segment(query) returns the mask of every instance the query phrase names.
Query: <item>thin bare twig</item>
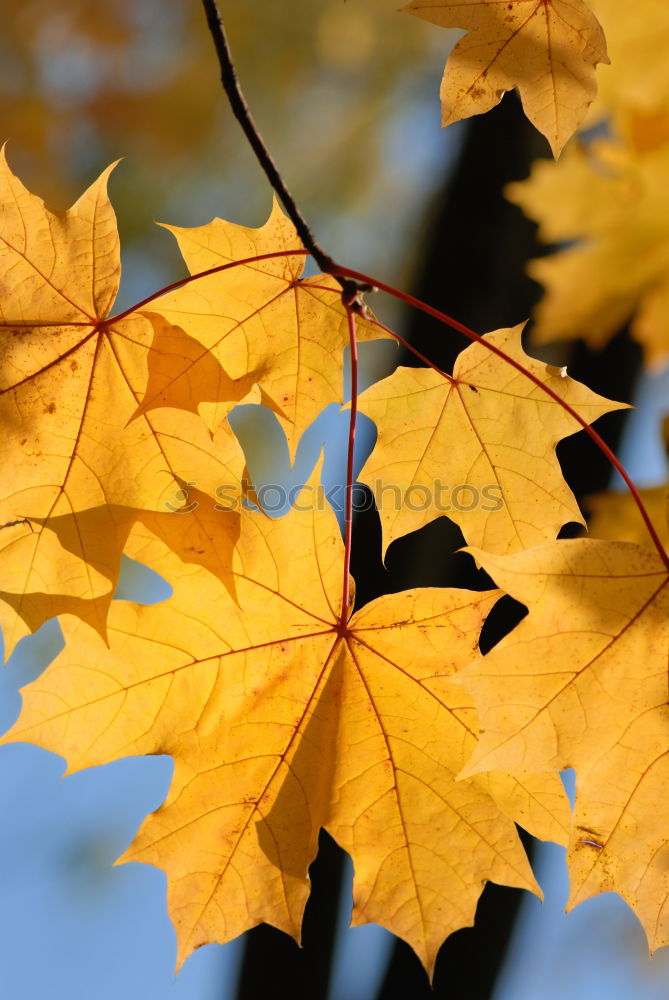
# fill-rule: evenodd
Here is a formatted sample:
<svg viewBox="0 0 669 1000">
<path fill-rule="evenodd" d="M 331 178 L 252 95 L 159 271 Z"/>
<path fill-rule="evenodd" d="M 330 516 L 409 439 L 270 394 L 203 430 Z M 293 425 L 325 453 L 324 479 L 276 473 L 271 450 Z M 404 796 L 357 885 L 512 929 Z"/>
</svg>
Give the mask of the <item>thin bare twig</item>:
<svg viewBox="0 0 669 1000">
<path fill-rule="evenodd" d="M 202 0 L 209 28 L 215 47 L 221 71 L 221 81 L 232 111 L 240 124 L 255 155 L 270 184 L 282 203 L 302 242 L 323 272 L 332 274 L 337 267 L 333 259 L 325 252 L 317 241 L 286 184 L 255 124 L 240 86 L 223 22 L 216 0 Z M 349 299 L 362 290 L 355 281 L 340 275 L 334 275 Z"/>
</svg>

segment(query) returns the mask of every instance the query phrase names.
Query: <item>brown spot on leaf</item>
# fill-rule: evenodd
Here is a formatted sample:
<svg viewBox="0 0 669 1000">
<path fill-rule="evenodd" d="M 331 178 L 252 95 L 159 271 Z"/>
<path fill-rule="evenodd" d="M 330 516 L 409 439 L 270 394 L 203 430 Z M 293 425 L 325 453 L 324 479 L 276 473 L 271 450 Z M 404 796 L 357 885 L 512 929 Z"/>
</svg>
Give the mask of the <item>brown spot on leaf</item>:
<svg viewBox="0 0 669 1000">
<path fill-rule="evenodd" d="M 581 845 L 591 847 L 597 850 L 603 850 L 604 846 L 601 835 L 596 831 L 584 826 L 580 825 L 576 828 L 584 834 L 577 842 L 579 846 Z"/>
<path fill-rule="evenodd" d="M 591 828 L 582 825 L 578 825 L 577 828 L 578 830 L 590 835 L 597 839 L 598 839 L 602 836 L 598 832 Z"/>
</svg>

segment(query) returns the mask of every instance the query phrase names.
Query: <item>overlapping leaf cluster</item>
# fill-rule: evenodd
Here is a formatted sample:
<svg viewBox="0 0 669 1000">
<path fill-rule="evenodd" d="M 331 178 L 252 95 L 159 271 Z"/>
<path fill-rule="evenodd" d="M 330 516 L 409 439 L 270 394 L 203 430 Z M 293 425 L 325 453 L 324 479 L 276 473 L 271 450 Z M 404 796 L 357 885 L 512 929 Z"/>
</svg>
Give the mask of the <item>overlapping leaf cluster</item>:
<svg viewBox="0 0 669 1000">
<path fill-rule="evenodd" d="M 144 824 L 125 857 L 160 865 L 168 874 L 170 912 L 177 930 L 180 961 L 204 942 L 225 941 L 264 920 L 298 937 L 319 830 L 324 826 L 351 855 L 355 869 L 353 923 L 378 921 L 410 942 L 430 971 L 445 935 L 470 923 L 486 880 L 538 890 L 515 827 L 569 845 L 573 902 L 613 887 L 634 905 L 654 944 L 669 943 L 666 881 L 667 613 L 667 558 L 633 542 L 555 541 L 562 524 L 583 519 L 554 454 L 558 441 L 618 406 L 525 353 L 519 328 L 494 331 L 461 353 L 451 375 L 432 368 L 400 369 L 361 395 L 358 407 L 378 424 L 378 442 L 361 475 L 376 493 L 386 545 L 444 513 L 434 491 L 437 481 L 468 499 L 447 511 L 497 585 L 529 607 L 528 617 L 485 657 L 478 651 L 482 623 L 502 592 L 425 588 L 384 596 L 361 608 L 345 607 L 347 559 L 336 519 L 319 497 L 317 470 L 291 513 L 273 520 L 244 501 L 244 456 L 226 418 L 241 400 L 268 405 L 280 419 L 293 451 L 302 433 L 325 405 L 341 400 L 342 352 L 350 337 L 350 318 L 333 276 L 302 277 L 305 252 L 277 206 L 259 231 L 216 220 L 204 227 L 173 229 L 191 277 L 129 310 L 111 313 L 119 279 L 118 237 L 103 175 L 67 213 L 54 213 L 23 187 L 3 160 L 0 182 L 0 333 L 3 339 L 0 408 L 5 479 L 0 500 L 0 615 L 7 651 L 52 615 L 61 616 L 67 647 L 26 693 L 24 712 L 5 740 L 28 740 L 65 755 L 72 770 L 143 752 L 172 754 L 176 768 L 167 801 Z M 605 54 L 599 28 L 583 5 L 548 2 L 475 5 L 488 36 L 478 43 L 467 35 L 452 55 L 451 119 L 489 105 L 502 89 L 522 86 L 514 46 L 522 37 L 555 82 L 546 130 L 558 150 L 593 95 L 563 96 L 549 37 L 576 61 L 564 72 L 580 80 Z M 163 574 L 175 588 L 170 601 L 153 607 L 112 600 L 123 550 Z M 571 817 L 557 771 L 572 764 L 579 774 L 575 815 Z M 387 335 L 368 310 L 354 314 L 358 337 L 369 341 Z M 411 11 L 451 25 L 450 3 L 437 0 Z M 460 80 L 463 62 L 475 68 L 475 80 Z M 407 500 L 418 489 L 427 500 L 418 509 Z M 522 71 L 536 82 L 543 78 L 534 64 Z M 480 65 L 480 47 L 500 57 Z M 557 23 L 570 25 L 566 42 L 553 29 Z"/>
</svg>

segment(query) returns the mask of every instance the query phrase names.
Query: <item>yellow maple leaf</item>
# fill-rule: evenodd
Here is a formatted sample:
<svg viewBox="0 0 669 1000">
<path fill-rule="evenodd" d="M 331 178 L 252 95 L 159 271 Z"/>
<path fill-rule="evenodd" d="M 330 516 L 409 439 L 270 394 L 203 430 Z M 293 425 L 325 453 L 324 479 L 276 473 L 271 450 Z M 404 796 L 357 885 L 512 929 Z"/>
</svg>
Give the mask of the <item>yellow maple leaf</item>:
<svg viewBox="0 0 669 1000">
<path fill-rule="evenodd" d="M 473 344 L 459 355 L 451 378 L 429 368 L 402 368 L 361 394 L 360 407 L 378 426 L 378 441 L 360 476 L 373 490 L 383 527 L 383 552 L 392 541 L 445 513 L 460 526 L 468 542 L 499 554 L 531 546 L 555 537 L 562 524 L 571 521 L 584 523 L 575 498 L 564 480 L 554 449 L 560 439 L 580 429 L 573 417 L 530 380 L 482 345 Z M 522 325 L 486 334 L 484 339 L 507 353 L 556 392 L 590 422 L 605 413 L 625 405 L 605 400 L 561 371 L 529 357 L 521 347 Z"/>
<path fill-rule="evenodd" d="M 630 332 L 643 346 L 647 363 L 653 365 L 666 359 L 669 349 L 669 252 L 666 236 L 666 217 L 669 210 L 669 143 L 634 145 L 639 136 L 630 125 L 626 141 L 601 140 L 587 148 L 572 147 L 558 164 L 535 163 L 529 180 L 506 186 L 507 196 L 540 224 L 540 236 L 547 241 L 570 239 L 578 242 L 551 255 L 529 262 L 528 273 L 545 287 L 545 294 L 535 312 L 536 326 L 533 335 L 538 342 L 581 337 L 594 347 L 601 346 L 634 314 Z"/>
<path fill-rule="evenodd" d="M 505 91 L 517 88 L 527 117 L 547 137 L 556 158 L 566 142 L 581 124 L 596 93 L 595 65 L 608 60 L 604 35 L 598 21 L 582 0 L 413 0 L 403 10 L 443 27 L 467 29 L 467 33 L 455 46 L 447 61 L 441 86 L 442 122 L 444 126 L 472 115 L 485 112 L 498 103 Z"/>
<path fill-rule="evenodd" d="M 189 359 L 182 373 L 163 376 L 152 361 L 145 408 L 153 404 L 167 385 L 172 394 L 185 379 L 198 380 L 198 411 L 211 427 L 220 422 L 220 388 L 217 378 L 211 378 L 201 370 L 205 365 L 210 371 L 213 357 L 233 379 L 242 379 L 251 371 L 264 392 L 263 401 L 274 409 L 284 423 L 292 453 L 303 431 L 326 405 L 342 398 L 342 350 L 350 343 L 346 313 L 341 301 L 341 287 L 333 277 L 322 275 L 301 279 L 305 258 L 294 227 L 275 201 L 268 221 L 258 229 L 243 227 L 217 218 L 205 226 L 190 228 L 167 227 L 174 235 L 191 274 L 278 250 L 296 250 L 295 254 L 250 263 L 208 276 L 159 298 L 154 305 L 160 314 L 201 343 L 200 355 Z M 359 341 L 389 338 L 387 333 L 361 315 L 356 323 Z M 156 362 L 171 348 L 159 337 L 154 344 Z"/>
<path fill-rule="evenodd" d="M 585 539 L 554 543 L 506 557 L 473 552 L 498 585 L 529 608 L 529 614 L 502 642 L 459 674 L 481 713 L 481 740 L 463 774 L 470 775 L 489 768 L 517 774 L 550 768 L 575 767 L 577 778 L 576 802 L 568 855 L 571 886 L 570 907 L 602 891 L 615 890 L 635 909 L 653 948 L 669 944 L 669 916 L 667 879 L 669 807 L 666 790 L 669 779 L 669 707 L 667 703 L 667 659 L 669 640 L 669 581 L 666 567 L 654 551 L 629 543 Z"/>
<path fill-rule="evenodd" d="M 569 814 L 557 775 L 536 774 L 520 780 L 506 775 L 486 775 L 464 782 L 454 780 L 476 741 L 475 714 L 451 675 L 474 654 L 482 622 L 498 595 L 433 588 L 390 595 L 371 602 L 342 626 L 342 541 L 331 510 L 306 511 L 302 504 L 280 521 L 245 513 L 234 558 L 237 603 L 207 570 L 182 564 L 145 530 L 135 529 L 128 552 L 173 581 L 174 595 L 167 604 L 148 607 L 116 602 L 110 616 L 108 649 L 83 622 L 65 618 L 66 649 L 38 680 L 26 688 L 24 713 L 4 740 L 28 740 L 65 755 L 72 771 L 130 754 L 169 753 L 175 758 L 174 778 L 166 803 L 146 820 L 125 858 L 158 864 L 168 872 L 169 906 L 178 934 L 180 963 L 199 944 L 227 940 L 264 920 L 298 937 L 308 889 L 307 867 L 316 854 L 318 830 L 323 825 L 351 855 L 355 866 L 353 923 L 380 922 L 410 942 L 430 971 L 441 941 L 450 932 L 471 922 L 485 880 L 537 890 L 513 823 L 515 818 L 539 837 L 563 840 Z"/>
<path fill-rule="evenodd" d="M 104 636 L 106 619 L 118 575 L 120 556 L 133 523 L 140 521 L 153 528 L 183 559 L 205 565 L 232 588 L 229 545 L 233 543 L 239 528 L 240 481 L 244 471 L 244 458 L 238 442 L 229 432 L 211 438 L 196 417 L 190 421 L 167 410 L 151 419 L 151 430 L 162 453 L 152 466 L 153 478 L 144 477 L 145 507 L 100 501 L 94 506 L 77 506 L 76 480 L 64 482 L 62 497 L 50 505 L 41 502 L 53 494 L 28 490 L 11 494 L 4 505 L 9 510 L 19 509 L 23 515 L 4 524 L 0 533 L 0 624 L 4 640 L 5 657 L 9 657 L 19 640 L 37 629 L 49 618 L 66 613 L 78 615 Z M 218 507 L 215 492 L 225 488 L 228 504 Z M 190 495 L 194 510 L 186 510 L 182 497 Z M 127 500 L 138 498 L 129 487 Z M 190 484 L 198 482 L 205 488 L 198 491 Z M 138 472 L 134 486 L 142 485 Z M 126 473 L 131 463 L 126 455 Z"/>
<path fill-rule="evenodd" d="M 117 577 L 120 555 L 134 512 L 161 512 L 182 480 L 196 479 L 199 488 L 213 494 L 218 485 L 237 481 L 243 466 L 241 451 L 228 430 L 213 441 L 197 417 L 170 408 L 133 419 L 144 393 L 154 328 L 150 317 L 138 314 L 108 319 L 120 275 L 119 246 L 114 214 L 106 192 L 107 169 L 68 212 L 52 212 L 13 175 L 3 155 L 0 161 L 0 335 L 4 347 L 0 383 L 0 457 L 7 474 L 0 495 L 0 617 L 8 654 L 20 637 L 54 614 L 65 611 L 80 614 L 103 633 L 105 615 Z M 227 411 L 248 392 L 249 380 L 228 381 Z M 164 401 L 179 406 L 177 398 Z"/>
</svg>

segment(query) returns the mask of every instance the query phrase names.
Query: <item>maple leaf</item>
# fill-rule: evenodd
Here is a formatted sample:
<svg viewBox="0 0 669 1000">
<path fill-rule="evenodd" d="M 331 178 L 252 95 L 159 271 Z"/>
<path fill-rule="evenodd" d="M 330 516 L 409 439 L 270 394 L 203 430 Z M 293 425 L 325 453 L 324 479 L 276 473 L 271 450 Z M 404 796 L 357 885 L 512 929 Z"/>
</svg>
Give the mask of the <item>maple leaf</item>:
<svg viewBox="0 0 669 1000">
<path fill-rule="evenodd" d="M 529 263 L 528 273 L 545 287 L 545 294 L 535 312 L 536 326 L 532 336 L 539 342 L 581 337 L 594 347 L 602 346 L 633 314 L 631 333 L 643 345 L 647 364 L 656 364 L 665 359 L 669 350 L 669 253 L 666 236 L 666 217 L 669 210 L 669 143 L 646 145 L 644 132 L 631 131 L 626 141 L 599 140 L 587 149 L 572 147 L 558 164 L 535 163 L 529 180 L 507 186 L 506 195 L 540 224 L 540 237 L 545 240 L 578 240 L 577 244 Z M 636 148 L 634 135 L 643 142 L 641 148 Z"/>
<path fill-rule="evenodd" d="M 669 780 L 667 678 L 669 592 L 667 568 L 656 553 L 631 543 L 583 539 L 554 543 L 505 557 L 472 553 L 500 587 L 530 608 L 527 617 L 487 655 L 467 667 L 459 676 L 473 696 L 481 718 L 481 740 L 463 774 L 470 775 L 489 768 L 517 774 L 550 768 L 576 768 L 576 802 L 568 855 L 572 906 L 601 891 L 616 890 L 636 910 L 653 948 L 669 943 L 666 829 L 669 821 L 666 787 Z"/>
<path fill-rule="evenodd" d="M 513 823 L 514 817 L 539 837 L 563 840 L 569 812 L 557 775 L 536 774 L 522 779 L 492 774 L 462 782 L 454 780 L 476 742 L 476 715 L 452 674 L 473 655 L 483 620 L 498 594 L 431 588 L 384 596 L 359 610 L 344 628 L 340 615 L 343 544 L 332 512 L 301 509 L 277 520 L 245 513 L 234 557 L 237 603 L 213 575 L 196 566 L 182 566 L 163 544 L 136 526 L 128 552 L 172 581 L 175 593 L 167 604 L 148 607 L 115 601 L 109 620 L 109 648 L 82 622 L 65 617 L 66 648 L 40 679 L 26 689 L 24 714 L 4 740 L 28 740 L 65 755 L 72 771 L 130 754 L 171 753 L 176 762 L 167 802 L 147 819 L 124 859 L 157 863 L 167 871 L 169 907 L 179 938 L 179 963 L 199 944 L 228 940 L 263 920 L 297 937 L 308 890 L 307 868 L 315 855 L 321 825 L 351 854 L 355 866 L 353 923 L 378 921 L 409 941 L 431 971 L 439 944 L 451 930 L 472 923 L 477 900 L 486 879 L 537 890 Z"/>
<path fill-rule="evenodd" d="M 6 476 L 0 494 L 0 545 L 0 617 L 7 655 L 21 636 L 59 612 L 77 612 L 103 633 L 105 616 L 115 584 L 124 540 L 136 512 L 161 512 L 182 480 L 196 479 L 200 488 L 213 494 L 218 484 L 234 482 L 244 466 L 241 453 L 228 428 L 229 443 L 213 440 L 196 417 L 168 409 L 131 420 L 143 398 L 154 330 L 150 317 L 139 314 L 107 319 L 116 292 L 120 273 L 118 233 L 105 187 L 110 167 L 66 213 L 53 213 L 13 175 L 3 155 L 0 161 L 0 335 L 4 346 L 0 385 L 1 459 L 11 475 Z M 227 380 L 232 398 L 224 404 L 228 410 L 249 390 L 246 380 L 237 385 Z"/>
<path fill-rule="evenodd" d="M 196 418 L 191 423 L 170 413 L 152 421 L 152 429 L 165 455 L 185 473 L 183 479 L 174 468 L 163 469 L 156 462 L 155 481 L 149 499 L 154 496 L 158 510 L 143 509 L 118 502 L 71 509 L 77 493 L 73 492 L 44 512 L 39 503 L 42 497 L 28 492 L 11 496 L 9 503 L 22 505 L 21 510 L 38 511 L 28 517 L 12 520 L 1 528 L 0 549 L 3 559 L 0 575 L 0 620 L 4 639 L 5 657 L 9 657 L 20 639 L 39 628 L 48 619 L 64 613 L 77 614 L 105 636 L 106 617 L 118 576 L 119 560 L 132 524 L 139 520 L 154 529 L 184 560 L 196 562 L 218 574 L 227 587 L 234 587 L 230 572 L 230 547 L 239 529 L 239 505 L 243 501 L 240 481 L 244 473 L 244 458 L 237 440 L 230 433 L 218 435 L 212 440 Z M 226 506 L 218 505 L 214 493 L 225 486 L 228 499 Z M 200 481 L 209 491 L 196 490 L 191 484 Z M 194 509 L 186 510 L 184 498 L 189 497 Z M 183 449 L 179 447 L 180 434 L 185 436 Z M 209 544 L 216 535 L 216 545 Z"/>
<path fill-rule="evenodd" d="M 403 10 L 443 27 L 467 29 L 467 33 L 455 46 L 447 61 L 441 86 L 442 122 L 444 126 L 472 115 L 485 112 L 498 103 L 505 91 L 517 88 L 527 117 L 547 137 L 556 158 L 566 142 L 583 121 L 596 92 L 595 64 L 608 62 L 604 35 L 597 20 L 582 0 L 413 0 Z"/>
<path fill-rule="evenodd" d="M 210 427 L 220 422 L 220 386 L 212 358 L 234 379 L 252 372 L 263 390 L 263 401 L 282 419 L 292 453 L 303 432 L 327 404 L 342 398 L 342 352 L 349 342 L 348 326 L 339 283 L 327 274 L 301 279 L 305 257 L 294 227 L 275 201 L 268 221 L 258 229 L 243 227 L 217 218 L 205 226 L 191 228 L 165 227 L 174 234 L 187 265 L 192 274 L 279 250 L 296 250 L 295 254 L 253 262 L 213 274 L 161 297 L 155 304 L 159 313 L 199 342 L 202 347 L 181 370 L 166 377 L 155 368 L 170 347 L 160 335 L 156 340 L 144 410 L 156 400 L 162 405 L 161 394 L 167 385 L 171 394 L 180 394 L 180 383 L 196 378 L 198 385 L 197 410 Z M 361 316 L 357 322 L 357 340 L 389 339 L 389 335 L 372 321 Z"/>
<path fill-rule="evenodd" d="M 554 449 L 559 440 L 581 428 L 572 416 L 529 379 L 477 342 L 463 351 L 456 360 L 452 378 L 430 368 L 402 368 L 361 394 L 360 407 L 378 426 L 378 441 L 360 476 L 374 492 L 383 528 L 383 553 L 395 538 L 417 529 L 444 512 L 461 527 L 467 541 L 499 554 L 528 547 L 554 537 L 561 526 L 570 521 L 584 523 L 575 498 L 564 480 Z M 605 413 L 625 405 L 605 400 L 559 370 L 528 357 L 521 347 L 522 325 L 485 334 L 485 341 L 499 347 L 556 392 L 590 422 Z"/>
</svg>

